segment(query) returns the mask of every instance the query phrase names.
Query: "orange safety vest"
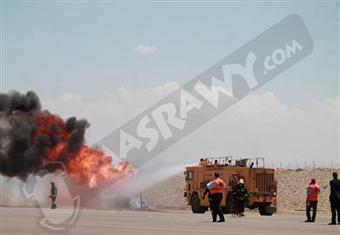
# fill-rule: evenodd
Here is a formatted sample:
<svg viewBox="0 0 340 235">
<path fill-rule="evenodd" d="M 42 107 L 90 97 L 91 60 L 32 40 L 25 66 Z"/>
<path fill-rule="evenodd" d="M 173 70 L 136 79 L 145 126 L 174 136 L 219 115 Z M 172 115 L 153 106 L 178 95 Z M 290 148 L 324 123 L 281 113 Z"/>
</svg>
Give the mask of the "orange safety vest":
<svg viewBox="0 0 340 235">
<path fill-rule="evenodd" d="M 313 185 L 308 186 L 307 191 L 307 200 L 310 201 L 317 201 L 318 199 L 318 195 L 320 191 L 320 187 L 316 184 L 311 184 Z"/>
<path fill-rule="evenodd" d="M 224 181 L 222 179 L 218 178 L 214 180 L 215 186 L 215 187 L 210 190 L 210 194 L 221 193 L 225 192 L 224 191 Z"/>
</svg>

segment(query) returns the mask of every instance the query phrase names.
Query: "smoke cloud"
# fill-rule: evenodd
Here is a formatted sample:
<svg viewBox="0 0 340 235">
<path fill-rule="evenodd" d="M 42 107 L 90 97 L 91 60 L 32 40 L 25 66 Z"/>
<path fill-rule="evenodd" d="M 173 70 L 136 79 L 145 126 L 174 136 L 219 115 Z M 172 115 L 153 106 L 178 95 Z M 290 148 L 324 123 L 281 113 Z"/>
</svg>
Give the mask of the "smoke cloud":
<svg viewBox="0 0 340 235">
<path fill-rule="evenodd" d="M 14 91 L 7 94 L 0 94 L 0 173 L 5 176 L 12 177 L 18 177 L 22 180 L 25 180 L 29 174 L 39 172 L 43 167 L 52 160 L 48 158 L 50 151 L 63 141 L 67 140 L 66 146 L 61 152 L 57 154 L 53 160 L 66 163 L 71 160 L 67 156 L 77 153 L 84 143 L 85 129 L 90 126 L 86 120 L 78 120 L 74 117 L 69 118 L 65 122 L 57 116 L 51 114 L 46 110 L 41 110 L 41 106 L 39 98 L 32 90 L 24 94 Z M 54 171 L 53 167 L 49 167 L 49 171 Z"/>
</svg>

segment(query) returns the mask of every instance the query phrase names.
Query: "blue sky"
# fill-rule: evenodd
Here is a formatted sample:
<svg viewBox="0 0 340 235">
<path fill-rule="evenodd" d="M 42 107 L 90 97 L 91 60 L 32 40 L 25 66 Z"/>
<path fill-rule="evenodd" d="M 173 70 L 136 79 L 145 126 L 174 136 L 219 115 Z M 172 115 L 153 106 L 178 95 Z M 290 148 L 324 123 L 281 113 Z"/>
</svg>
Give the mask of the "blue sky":
<svg viewBox="0 0 340 235">
<path fill-rule="evenodd" d="M 273 3 L 152 3 L 77 2 L 69 3 L 64 1 L 56 2 L 38 1 L 34 2 L 14 1 L 5 1 L 2 7 L 2 43 L 3 87 L 5 91 L 13 89 L 23 91 L 33 89 L 42 97 L 52 99 L 66 93 L 74 93 L 91 100 L 101 99 L 104 94 L 123 86 L 129 89 L 140 89 L 153 87 L 172 81 L 183 84 L 211 66 L 288 15 L 294 13 L 298 14 L 302 17 L 314 40 L 314 49 L 312 54 L 262 88 L 258 92 L 271 91 L 283 102 L 293 106 L 303 106 L 312 100 L 339 96 L 339 3 L 285 3 L 281 2 Z M 134 48 L 140 44 L 157 48 L 153 53 L 141 55 L 134 52 Z"/>
</svg>

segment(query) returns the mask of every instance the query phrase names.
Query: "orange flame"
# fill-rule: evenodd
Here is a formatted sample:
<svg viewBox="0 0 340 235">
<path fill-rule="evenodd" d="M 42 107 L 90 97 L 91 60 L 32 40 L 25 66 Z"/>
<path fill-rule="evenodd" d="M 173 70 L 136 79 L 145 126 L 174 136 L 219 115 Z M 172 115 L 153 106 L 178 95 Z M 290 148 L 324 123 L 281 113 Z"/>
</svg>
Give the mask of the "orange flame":
<svg viewBox="0 0 340 235">
<path fill-rule="evenodd" d="M 112 165 L 112 157 L 105 155 L 103 152 L 85 145 L 83 145 L 77 153 L 73 154 L 66 151 L 68 142 L 71 135 L 67 130 L 64 122 L 60 117 L 49 114 L 42 114 L 37 116 L 36 123 L 37 128 L 32 135 L 32 144 L 36 143 L 37 139 L 40 135 L 44 135 L 51 136 L 55 133 L 50 129 L 53 124 L 58 130 L 57 135 L 58 133 L 59 143 L 48 149 L 46 164 L 49 162 L 54 161 L 62 160 L 66 167 L 69 178 L 77 183 L 86 184 L 91 188 L 97 187 L 101 184 L 108 182 L 115 182 L 124 177 L 133 175 L 136 173 L 136 169 L 132 165 L 127 162 L 122 162 L 116 167 Z"/>
<path fill-rule="evenodd" d="M 77 182 L 82 183 L 87 180 L 90 188 L 96 187 L 100 184 L 106 182 L 115 182 L 124 177 L 132 175 L 136 173 L 136 170 L 127 162 L 121 162 L 116 168 L 112 164 L 112 159 L 110 156 L 106 156 L 103 152 L 93 148 L 88 147 L 87 145 L 83 145 L 79 153 L 66 164 L 67 169 L 70 177 Z"/>
<path fill-rule="evenodd" d="M 51 136 L 52 134 L 52 126 L 55 126 L 59 131 L 58 136 L 61 141 L 68 141 L 70 137 L 70 133 L 67 132 L 66 129 L 64 121 L 59 117 L 54 115 L 48 114 L 42 114 L 38 115 L 35 121 L 36 126 L 37 130 L 32 134 L 32 144 L 36 143 L 37 139 L 38 136 L 42 135 L 46 135 Z"/>
</svg>

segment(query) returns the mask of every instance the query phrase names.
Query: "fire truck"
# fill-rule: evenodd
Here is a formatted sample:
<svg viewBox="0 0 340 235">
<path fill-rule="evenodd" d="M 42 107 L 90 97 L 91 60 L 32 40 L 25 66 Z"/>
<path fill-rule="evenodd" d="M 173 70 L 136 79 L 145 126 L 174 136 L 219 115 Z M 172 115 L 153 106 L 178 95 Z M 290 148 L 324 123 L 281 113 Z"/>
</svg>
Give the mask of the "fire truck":
<svg viewBox="0 0 340 235">
<path fill-rule="evenodd" d="M 214 180 L 214 174 L 215 172 L 219 173 L 221 179 L 225 180 L 226 186 L 221 204 L 224 214 L 233 213 L 233 207 L 235 204 L 233 194 L 233 188 L 239 181 L 242 178 L 248 192 L 248 197 L 246 205 L 247 208 L 252 209 L 258 208 L 259 213 L 264 216 L 270 216 L 276 212 L 276 205 L 277 183 L 275 177 L 275 170 L 270 168 L 265 168 L 264 158 L 246 158 L 234 160 L 232 157 L 221 157 L 217 158 L 200 159 L 201 161 L 198 165 L 186 167 L 185 175 L 186 187 L 184 194 L 187 200 L 188 205 L 190 205 L 193 213 L 205 213 L 209 207 L 208 197 L 203 197 L 208 182 Z"/>
</svg>

